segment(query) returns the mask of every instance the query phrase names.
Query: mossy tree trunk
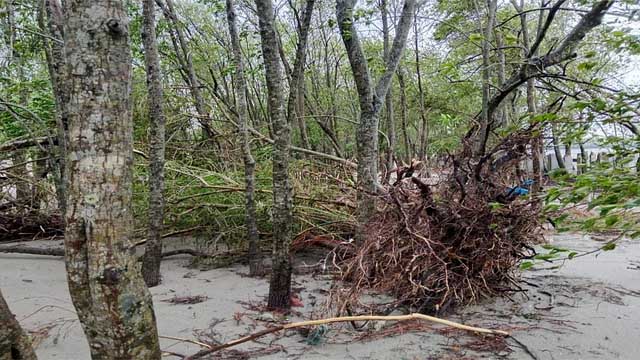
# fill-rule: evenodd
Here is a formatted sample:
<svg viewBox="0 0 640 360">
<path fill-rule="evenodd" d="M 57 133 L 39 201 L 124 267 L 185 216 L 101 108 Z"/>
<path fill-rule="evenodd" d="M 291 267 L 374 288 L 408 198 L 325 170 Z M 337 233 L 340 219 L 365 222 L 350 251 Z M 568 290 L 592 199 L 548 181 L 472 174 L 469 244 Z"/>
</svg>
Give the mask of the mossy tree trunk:
<svg viewBox="0 0 640 360">
<path fill-rule="evenodd" d="M 67 196 L 65 243 L 65 258 L 70 294 L 89 343 L 92 359 L 160 359 L 160 352 L 155 318 L 151 296 L 141 277 L 140 268 L 132 249 L 133 220 L 132 205 L 133 126 L 131 115 L 131 59 L 128 21 L 123 2 L 116 0 L 77 0 L 64 2 L 65 17 L 64 32 L 66 68 L 65 84 L 69 95 L 68 109 Z"/>
</svg>

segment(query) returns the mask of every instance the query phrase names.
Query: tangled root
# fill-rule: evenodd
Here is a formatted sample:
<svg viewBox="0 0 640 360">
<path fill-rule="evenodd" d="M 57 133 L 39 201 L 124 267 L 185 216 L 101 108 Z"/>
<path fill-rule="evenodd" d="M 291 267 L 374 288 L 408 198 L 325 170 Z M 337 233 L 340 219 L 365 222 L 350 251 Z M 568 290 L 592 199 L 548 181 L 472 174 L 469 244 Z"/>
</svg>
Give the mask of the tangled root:
<svg viewBox="0 0 640 360">
<path fill-rule="evenodd" d="M 488 297 L 519 290 L 516 271 L 518 263 L 523 258 L 531 257 L 532 247 L 541 238 L 540 205 L 535 198 L 514 196 L 506 190 L 514 184 L 514 170 L 526 154 L 526 145 L 529 138 L 524 132 L 514 134 L 497 146 L 484 158 L 473 160 L 460 160 L 450 157 L 446 169 L 438 174 L 441 180 L 434 183 L 399 171 L 396 183 L 388 186 L 386 194 L 378 197 L 378 210 L 366 226 L 365 239 L 360 245 L 347 244 L 335 252 L 341 256 L 340 277 L 348 287 L 338 293 L 337 300 L 341 309 L 350 309 L 365 305 L 371 310 L 372 304 L 364 304 L 362 298 L 371 291 L 392 295 L 396 300 L 392 305 L 409 307 L 413 311 L 425 313 L 442 313 L 456 306 L 469 304 Z"/>
</svg>

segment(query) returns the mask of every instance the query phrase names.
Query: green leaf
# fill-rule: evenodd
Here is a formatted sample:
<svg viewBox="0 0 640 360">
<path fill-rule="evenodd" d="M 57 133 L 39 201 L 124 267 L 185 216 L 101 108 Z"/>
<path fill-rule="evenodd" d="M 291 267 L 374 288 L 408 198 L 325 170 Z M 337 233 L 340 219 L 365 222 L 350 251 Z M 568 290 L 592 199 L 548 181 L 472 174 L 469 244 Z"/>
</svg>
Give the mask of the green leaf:
<svg viewBox="0 0 640 360">
<path fill-rule="evenodd" d="M 546 254 L 538 254 L 534 256 L 534 259 L 541 260 L 550 260 L 557 257 L 557 254 L 555 253 L 548 253 Z"/>
<path fill-rule="evenodd" d="M 475 33 L 469 36 L 469 40 L 476 42 L 482 41 L 484 38 L 483 34 Z"/>
<path fill-rule="evenodd" d="M 525 261 L 520 264 L 520 268 L 521 270 L 525 270 L 529 269 L 533 267 L 534 263 L 530 261 Z"/>
<path fill-rule="evenodd" d="M 579 253 L 575 252 L 570 252 L 568 255 L 568 259 L 572 259 Z"/>
<path fill-rule="evenodd" d="M 620 219 L 618 215 L 612 214 L 614 215 L 610 215 L 605 218 L 605 223 L 607 227 L 610 227 L 616 224 Z"/>
<path fill-rule="evenodd" d="M 614 242 L 610 242 L 606 244 L 601 248 L 604 251 L 610 251 L 615 249 L 616 248 L 616 244 Z"/>
</svg>

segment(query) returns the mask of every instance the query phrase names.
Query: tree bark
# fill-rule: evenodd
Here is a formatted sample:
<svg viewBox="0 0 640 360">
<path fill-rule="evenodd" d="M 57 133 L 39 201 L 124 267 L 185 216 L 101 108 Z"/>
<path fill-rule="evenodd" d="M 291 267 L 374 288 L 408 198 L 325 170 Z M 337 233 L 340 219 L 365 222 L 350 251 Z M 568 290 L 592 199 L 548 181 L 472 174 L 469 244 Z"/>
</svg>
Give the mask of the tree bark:
<svg viewBox="0 0 640 360">
<path fill-rule="evenodd" d="M 245 225 L 247 229 L 249 269 L 250 276 L 257 276 L 262 275 L 264 270 L 262 262 L 261 254 L 259 250 L 259 239 L 256 216 L 255 193 L 255 161 L 251 153 L 250 138 L 248 128 L 248 117 L 246 96 L 247 92 L 244 74 L 244 67 L 236 21 L 236 16 L 233 4 L 233 0 L 226 0 L 226 4 L 227 18 L 235 67 L 234 80 L 236 99 L 236 110 L 238 118 L 238 124 L 240 128 L 241 144 L 245 169 Z"/>
<path fill-rule="evenodd" d="M 347 52 L 358 93 L 360 112 L 360 121 L 356 132 L 357 160 L 357 206 L 356 215 L 359 227 L 356 234 L 356 241 L 360 242 L 363 240 L 364 226 L 375 210 L 375 204 L 373 196 L 378 192 L 378 141 L 379 115 L 383 101 L 388 91 L 392 77 L 396 70 L 407 40 L 408 33 L 411 27 L 415 5 L 415 0 L 406 0 L 401 15 L 384 73 L 375 86 L 372 82 L 366 58 L 362 49 L 357 31 L 354 23 L 355 19 L 353 12 L 356 0 L 336 0 L 336 13 L 341 36 Z"/>
<path fill-rule="evenodd" d="M 65 171 L 66 165 L 68 118 L 68 113 L 66 105 L 69 100 L 69 95 L 67 87 L 63 82 L 68 75 L 64 73 L 66 71 L 65 62 L 63 38 L 64 40 L 63 13 L 61 5 L 58 0 L 45 0 L 44 5 L 44 11 L 41 15 L 39 20 L 43 29 L 46 27 L 52 38 L 57 39 L 52 41 L 47 38 L 43 38 L 49 75 L 51 80 L 56 109 L 55 117 L 56 123 L 57 147 L 57 158 L 48 160 L 53 170 L 58 206 L 63 215 L 66 211 L 66 191 L 68 185 Z"/>
<path fill-rule="evenodd" d="M 406 91 L 406 87 L 404 79 L 404 75 L 402 69 L 398 69 L 397 74 L 400 91 L 401 113 L 402 133 L 403 137 L 403 141 L 405 156 L 405 160 L 407 164 L 410 164 L 413 155 L 411 152 L 411 145 L 408 134 L 407 109 Z"/>
<path fill-rule="evenodd" d="M 533 139 L 531 143 L 533 180 L 532 192 L 536 193 L 541 190 L 542 176 L 542 171 L 543 137 L 543 133 L 541 130 L 540 134 Z M 527 15 L 524 11 L 524 0 L 521 0 L 519 5 L 513 0 L 512 2 L 517 12 L 521 13 L 520 17 L 523 49 L 525 58 L 530 52 L 530 43 L 527 19 Z M 537 111 L 536 106 L 535 79 L 531 78 L 527 80 L 526 88 L 527 100 L 527 107 L 528 115 L 531 122 Z M 542 29 L 542 14 L 540 14 L 538 21 L 538 37 Z M 498 82 L 505 83 L 504 77 Z M 537 52 L 531 54 L 535 56 Z"/>
<path fill-rule="evenodd" d="M 287 107 L 288 123 L 297 123 L 301 138 L 302 148 L 310 148 L 305 119 L 304 118 L 304 67 L 306 59 L 306 55 L 309 31 L 315 0 L 307 0 L 302 20 L 298 23 L 298 40 L 293 68 L 291 72 L 291 78 L 289 95 Z"/>
<path fill-rule="evenodd" d="M 0 360 L 36 360 L 37 358 L 28 335 L 23 330 L 13 314 L 11 313 L 7 303 L 4 298 L 0 290 Z"/>
<path fill-rule="evenodd" d="M 385 113 L 387 133 L 388 142 L 386 168 L 386 175 L 385 182 L 389 180 L 391 173 L 391 171 L 394 167 L 394 161 L 396 142 L 396 134 L 394 121 L 393 94 L 392 86 L 391 85 L 385 97 Z M 383 36 L 383 45 L 384 59 L 385 63 L 389 60 L 390 50 L 389 37 L 390 39 L 389 31 L 390 32 L 388 21 L 388 4 L 387 0 L 381 0 L 380 10 L 382 14 Z"/>
<path fill-rule="evenodd" d="M 131 115 L 131 58 L 128 21 L 123 2 L 115 0 L 77 0 L 65 2 L 65 54 L 68 78 L 64 79 L 69 92 L 68 115 L 68 143 L 67 166 L 68 190 L 65 238 L 65 260 L 68 284 L 72 300 L 87 338 L 93 359 L 161 359 L 155 318 L 151 296 L 140 274 L 140 268 L 132 251 L 133 220 L 132 205 L 133 125 Z"/>
<path fill-rule="evenodd" d="M 147 98 L 149 111 L 149 181 L 148 238 L 145 247 L 145 253 L 143 257 L 142 268 L 143 279 L 149 288 L 158 285 L 161 279 L 160 268 L 162 249 L 162 243 L 161 236 L 163 228 L 164 210 L 164 190 L 165 186 L 164 175 L 165 151 L 165 116 L 163 110 L 163 93 L 155 27 L 155 0 L 143 0 L 143 42 L 148 94 Z"/>
<path fill-rule="evenodd" d="M 487 18 L 487 22 L 484 29 L 484 35 L 482 43 L 482 108 L 478 135 L 475 139 L 473 152 L 476 157 L 483 156 L 491 127 L 493 112 L 489 111 L 490 91 L 490 77 L 491 73 L 490 68 L 491 35 L 492 35 L 495 22 L 497 4 L 497 0 L 486 0 Z"/>
<path fill-rule="evenodd" d="M 419 42 L 419 37 L 417 25 L 417 10 L 414 16 L 414 44 L 416 76 L 417 76 L 418 93 L 419 99 L 418 98 L 420 117 L 421 121 L 419 133 L 418 158 L 420 161 L 424 161 L 427 155 L 428 140 L 428 132 L 429 130 L 425 104 L 424 99 L 425 96 L 422 81 L 420 61 Z"/>
<path fill-rule="evenodd" d="M 560 142 L 558 136 L 559 136 L 557 126 L 554 122 L 551 126 L 552 130 L 552 138 L 554 153 L 559 168 L 564 169 L 565 169 L 565 166 L 563 156 L 560 149 Z"/>
<path fill-rule="evenodd" d="M 274 203 L 272 212 L 273 220 L 273 260 L 268 299 L 269 308 L 290 309 L 291 281 L 291 260 L 289 250 L 291 239 L 292 206 L 292 191 L 289 178 L 290 125 L 285 117 L 284 111 L 283 78 L 280 60 L 278 51 L 279 47 L 274 21 L 274 12 L 272 0 L 255 0 L 258 12 L 262 51 L 268 94 L 269 111 L 274 134 L 273 165 L 273 189 Z"/>
</svg>

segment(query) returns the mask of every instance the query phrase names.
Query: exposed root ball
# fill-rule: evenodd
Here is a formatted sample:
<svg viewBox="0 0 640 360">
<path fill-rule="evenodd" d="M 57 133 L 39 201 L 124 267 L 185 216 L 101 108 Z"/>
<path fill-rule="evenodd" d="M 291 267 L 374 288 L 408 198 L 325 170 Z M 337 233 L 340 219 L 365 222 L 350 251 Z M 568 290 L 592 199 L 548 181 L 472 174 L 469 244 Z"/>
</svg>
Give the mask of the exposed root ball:
<svg viewBox="0 0 640 360">
<path fill-rule="evenodd" d="M 440 181 L 429 185 L 417 177 L 402 177 L 379 198 L 377 214 L 368 223 L 365 243 L 349 248 L 355 255 L 346 255 L 340 264 L 341 276 L 350 287 L 337 297 L 343 309 L 356 308 L 369 290 L 386 293 L 395 297 L 398 305 L 408 306 L 414 311 L 429 313 L 445 312 L 453 306 L 467 304 L 483 298 L 518 289 L 515 273 L 519 261 L 532 253 L 531 245 L 540 239 L 539 205 L 534 198 L 512 196 L 507 189 L 519 180 L 509 178 L 510 171 L 524 154 L 522 143 L 528 139 L 515 136 L 497 146 L 491 154 L 501 153 L 500 161 L 458 161 L 452 158 L 448 169 L 439 174 Z"/>
</svg>

